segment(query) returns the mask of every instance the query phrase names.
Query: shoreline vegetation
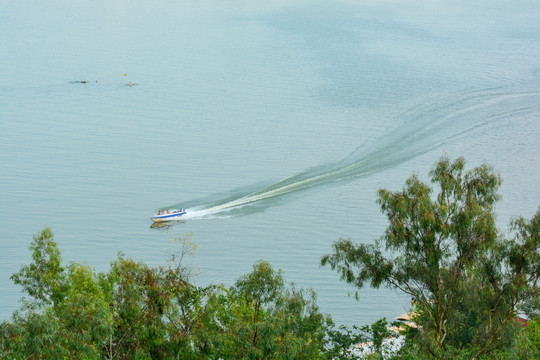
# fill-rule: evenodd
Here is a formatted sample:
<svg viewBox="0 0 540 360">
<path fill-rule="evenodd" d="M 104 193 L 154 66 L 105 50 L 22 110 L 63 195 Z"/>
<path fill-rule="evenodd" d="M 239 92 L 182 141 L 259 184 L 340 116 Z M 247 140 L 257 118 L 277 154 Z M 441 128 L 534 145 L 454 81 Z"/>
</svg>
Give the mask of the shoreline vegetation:
<svg viewBox="0 0 540 360">
<path fill-rule="evenodd" d="M 321 264 L 336 270 L 341 279 L 358 289 L 357 296 L 360 302 L 362 286 L 388 286 L 413 298 L 408 322 L 388 324 L 385 318 L 367 326 L 348 328 L 334 324 L 330 315 L 320 313 L 313 290 L 299 289 L 285 280 L 282 271 L 262 260 L 253 265 L 252 273 L 241 276 L 229 289 L 223 285 L 196 286 L 185 258 L 193 255 L 196 247 L 189 236 L 178 236 L 179 250 L 162 266 L 152 267 L 119 254 L 107 272 L 99 273 L 88 265 L 75 262 L 65 265 L 51 229 L 47 227 L 35 235 L 30 246 L 33 260 L 10 278 L 28 296 L 21 299 L 21 308 L 13 313 L 12 319 L 0 322 L 0 357 L 8 359 L 55 359 L 68 358 L 101 359 L 444 359 L 530 359 L 540 357 L 540 208 L 531 219 L 517 218 L 511 222 L 512 238 L 506 238 L 495 226 L 494 204 L 498 201 L 501 177 L 485 164 L 465 172 L 465 160 L 442 157 L 430 172 L 431 184 L 421 182 L 416 175 L 407 179 L 401 191 L 380 190 L 377 201 L 390 224 L 381 238 L 373 244 L 355 244 L 349 239 L 340 239 L 331 246 L 333 252 L 322 257 Z M 527 314 L 529 321 L 525 328 L 518 320 L 519 313 Z"/>
</svg>

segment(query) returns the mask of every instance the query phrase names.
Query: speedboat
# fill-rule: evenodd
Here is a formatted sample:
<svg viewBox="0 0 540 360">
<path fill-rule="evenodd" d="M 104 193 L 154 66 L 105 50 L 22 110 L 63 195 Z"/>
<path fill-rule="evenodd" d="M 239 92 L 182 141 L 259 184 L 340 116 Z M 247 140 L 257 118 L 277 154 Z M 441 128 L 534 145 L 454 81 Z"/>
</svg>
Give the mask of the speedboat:
<svg viewBox="0 0 540 360">
<path fill-rule="evenodd" d="M 152 218 L 151 216 L 151 220 L 157 223 L 157 222 L 176 221 L 180 219 L 182 217 L 186 215 L 186 213 L 185 209 L 172 209 L 174 210 L 166 209 L 162 209 L 157 212 Z"/>
</svg>

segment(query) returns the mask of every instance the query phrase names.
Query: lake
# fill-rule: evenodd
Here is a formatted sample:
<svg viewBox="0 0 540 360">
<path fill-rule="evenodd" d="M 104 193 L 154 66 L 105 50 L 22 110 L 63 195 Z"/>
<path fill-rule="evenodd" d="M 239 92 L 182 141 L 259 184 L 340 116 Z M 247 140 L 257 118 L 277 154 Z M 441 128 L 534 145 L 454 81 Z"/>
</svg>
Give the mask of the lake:
<svg viewBox="0 0 540 360">
<path fill-rule="evenodd" d="M 106 271 L 119 252 L 153 266 L 161 265 L 180 247 L 173 239 L 189 233 L 198 248 L 189 263 L 197 274 L 196 284 L 221 283 L 230 286 L 260 259 L 268 261 L 298 287 L 315 289 L 321 310 L 342 325 L 366 325 L 382 317 L 390 319 L 406 311 L 410 299 L 392 290 L 364 288 L 357 301 L 347 294 L 355 290 L 340 282 L 337 273 L 320 266 L 320 259 L 340 236 L 370 244 L 383 234 L 387 221 L 375 202 L 378 188 L 399 190 L 414 172 L 427 182 L 429 169 L 444 154 L 466 157 L 469 169 L 486 161 L 503 175 L 502 198 L 496 209 L 500 229 L 507 232 L 509 220 L 515 216 L 532 217 L 540 203 L 540 2 L 536 1 L 381 1 L 237 1 L 233 0 L 179 1 L 77 1 L 57 0 L 45 1 L 1 1 L 0 22 L 0 255 L 0 319 L 7 319 L 19 305 L 20 291 L 8 278 L 31 260 L 28 248 L 33 235 L 50 225 L 62 251 L 65 265 L 72 261 L 87 263 L 99 271 Z M 151 228 L 150 215 L 164 207 L 186 207 L 190 219 L 171 227 Z"/>
</svg>

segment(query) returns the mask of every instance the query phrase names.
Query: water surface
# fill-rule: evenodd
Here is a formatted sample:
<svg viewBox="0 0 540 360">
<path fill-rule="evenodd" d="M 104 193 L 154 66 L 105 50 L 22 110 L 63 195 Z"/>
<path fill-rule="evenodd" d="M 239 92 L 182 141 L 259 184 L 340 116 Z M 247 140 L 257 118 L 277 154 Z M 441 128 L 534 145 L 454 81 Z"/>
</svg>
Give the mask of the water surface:
<svg viewBox="0 0 540 360">
<path fill-rule="evenodd" d="M 349 237 L 358 242 L 372 242 L 384 232 L 385 220 L 375 203 L 377 188 L 399 189 L 413 172 L 425 180 L 430 167 L 443 154 L 466 157 L 471 167 L 486 161 L 503 174 L 502 201 L 497 208 L 499 226 L 505 231 L 511 216 L 531 216 L 540 204 L 537 180 L 540 176 L 540 24 L 540 4 L 535 1 L 422 2 L 418 1 L 290 1 L 265 4 L 255 1 L 72 1 L 55 0 L 44 3 L 30 1 L 2 2 L 0 14 L 0 200 L 0 318 L 7 318 L 18 306 L 19 290 L 8 277 L 31 259 L 27 248 L 34 234 L 50 225 L 62 250 L 65 262 L 85 262 L 104 272 L 119 251 L 151 265 L 161 265 L 178 246 L 172 240 L 180 234 L 191 233 L 199 248 L 191 260 L 199 284 L 220 283 L 230 285 L 260 259 L 268 260 L 298 286 L 314 288 L 322 310 L 344 325 L 371 323 L 382 316 L 392 318 L 405 311 L 409 299 L 392 291 L 363 289 L 359 302 L 346 295 L 349 290 L 330 269 L 319 267 L 320 258 L 339 237 Z M 190 208 L 192 219 L 171 228 L 153 229 L 149 217 L 158 208 L 169 206 Z"/>
</svg>

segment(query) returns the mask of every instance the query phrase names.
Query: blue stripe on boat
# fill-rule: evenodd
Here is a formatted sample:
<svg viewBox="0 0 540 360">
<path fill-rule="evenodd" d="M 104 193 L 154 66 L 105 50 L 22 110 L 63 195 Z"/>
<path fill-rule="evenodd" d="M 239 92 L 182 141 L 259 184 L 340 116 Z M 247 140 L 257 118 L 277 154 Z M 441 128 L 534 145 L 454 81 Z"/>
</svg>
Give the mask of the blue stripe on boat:
<svg viewBox="0 0 540 360">
<path fill-rule="evenodd" d="M 183 213 L 179 213 L 163 215 L 154 216 L 153 218 L 166 218 L 180 216 L 186 214 L 186 212 L 181 212 Z"/>
</svg>

